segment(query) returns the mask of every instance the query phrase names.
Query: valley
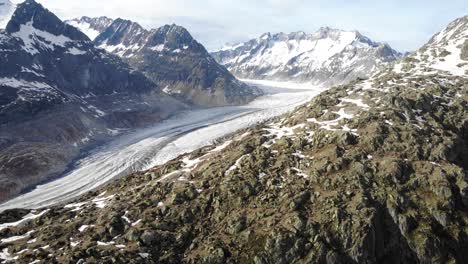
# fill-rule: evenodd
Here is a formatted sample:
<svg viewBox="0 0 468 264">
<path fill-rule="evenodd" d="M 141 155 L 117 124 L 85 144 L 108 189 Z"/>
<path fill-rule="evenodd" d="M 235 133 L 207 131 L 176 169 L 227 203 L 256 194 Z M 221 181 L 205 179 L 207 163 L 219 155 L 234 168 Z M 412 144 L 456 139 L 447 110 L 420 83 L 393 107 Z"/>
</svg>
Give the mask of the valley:
<svg viewBox="0 0 468 264">
<path fill-rule="evenodd" d="M 76 162 L 73 169 L 58 179 L 38 186 L 31 191 L 23 194 L 5 203 L 0 205 L 0 211 L 15 208 L 37 208 L 49 206 L 67 201 L 99 187 L 115 178 L 121 177 L 137 171 L 146 170 L 165 163 L 181 155 L 214 143 L 218 140 L 239 130 L 254 126 L 262 122 L 290 111 L 318 95 L 323 89 L 303 84 L 286 83 L 265 81 L 254 81 L 244 80 L 250 85 L 259 87 L 266 95 L 259 98 L 244 106 L 234 106 L 186 111 L 178 114 L 154 126 L 136 131 L 116 138 L 109 143 L 92 151 L 85 157 Z"/>
</svg>

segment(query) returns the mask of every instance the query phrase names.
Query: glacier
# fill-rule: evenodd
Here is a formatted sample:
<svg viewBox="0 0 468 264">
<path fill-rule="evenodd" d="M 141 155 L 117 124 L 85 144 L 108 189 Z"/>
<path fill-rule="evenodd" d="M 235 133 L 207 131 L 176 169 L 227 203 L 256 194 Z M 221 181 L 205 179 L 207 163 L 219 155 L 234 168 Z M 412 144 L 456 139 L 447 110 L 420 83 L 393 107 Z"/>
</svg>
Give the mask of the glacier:
<svg viewBox="0 0 468 264">
<path fill-rule="evenodd" d="M 259 123 L 281 115 L 309 101 L 323 91 L 325 88 L 301 84 L 261 81 L 243 80 L 251 85 L 255 85 L 264 91 L 265 95 L 244 106 L 235 106 L 193 110 L 182 112 L 156 125 L 120 136 L 111 142 L 92 151 L 85 157 L 75 163 L 72 169 L 62 177 L 56 180 L 36 186 L 34 189 L 0 205 L 0 211 L 15 208 L 27 208 L 34 209 L 66 202 L 107 183 L 113 179 L 125 176 L 133 172 L 145 170 L 165 163 L 183 154 L 193 151 L 202 147 L 215 144 L 221 139 L 239 130 L 253 126 Z"/>
</svg>

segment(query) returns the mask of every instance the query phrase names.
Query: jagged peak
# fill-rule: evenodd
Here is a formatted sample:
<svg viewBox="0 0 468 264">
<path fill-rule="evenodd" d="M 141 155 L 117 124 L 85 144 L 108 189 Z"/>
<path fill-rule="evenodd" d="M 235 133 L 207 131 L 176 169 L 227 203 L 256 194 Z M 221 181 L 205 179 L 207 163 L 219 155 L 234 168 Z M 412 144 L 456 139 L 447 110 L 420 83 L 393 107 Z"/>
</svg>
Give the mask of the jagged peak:
<svg viewBox="0 0 468 264">
<path fill-rule="evenodd" d="M 267 32 L 263 34 L 259 37 L 259 40 L 266 40 L 271 38 L 272 34 L 269 32 Z"/>
<path fill-rule="evenodd" d="M 116 18 L 118 19 L 113 20 L 112 24 L 105 29 L 101 34 L 96 37 L 94 41 L 99 45 L 107 44 L 108 45 L 115 45 L 122 42 L 127 43 L 132 41 L 131 38 L 132 36 L 144 34 L 149 33 L 142 26 L 137 23 L 130 20 L 121 18 Z"/>
<path fill-rule="evenodd" d="M 223 51 L 240 49 L 248 43 L 254 46 L 267 43 L 270 45 L 275 42 L 287 42 L 292 40 L 299 41 L 307 40 L 308 41 L 314 41 L 329 38 L 333 40 L 347 43 L 354 46 L 360 46 L 364 45 L 385 50 L 388 50 L 398 58 L 402 55 L 397 51 L 392 49 L 387 43 L 375 42 L 368 37 L 355 30 L 345 30 L 328 27 L 321 27 L 316 32 L 309 34 L 304 31 L 298 31 L 287 33 L 282 32 L 274 34 L 268 32 L 261 35 L 257 38 L 241 44 L 244 45 L 227 45 L 217 51 Z"/>
<path fill-rule="evenodd" d="M 113 19 L 109 18 L 105 16 L 97 17 L 93 17 L 83 16 L 73 19 L 65 20 L 65 24 L 66 23 L 79 29 L 89 37 L 90 39 L 94 40 L 97 36 L 103 32 L 113 23 Z"/>
<path fill-rule="evenodd" d="M 146 31 L 141 25 L 136 22 L 131 21 L 131 20 L 120 18 L 116 18 L 109 27 L 110 28 L 117 32 L 122 31 L 130 31 L 136 29 L 143 31 Z"/>
<path fill-rule="evenodd" d="M 54 14 L 40 4 L 33 0 L 26 0 L 26 1 L 18 5 L 11 19 L 8 23 L 5 29 L 7 33 L 14 33 L 20 31 L 22 25 L 26 25 L 30 23 L 36 29 L 50 33 L 57 36 L 60 35 L 64 35 L 72 40 L 89 41 L 89 38 L 83 33 L 77 29 L 65 23 Z"/>
<path fill-rule="evenodd" d="M 137 24 L 137 22 L 134 22 L 130 20 L 118 17 L 118 19 L 117 17 L 114 21 L 115 24 L 129 24 L 133 23 Z"/>
<path fill-rule="evenodd" d="M 297 32 L 292 32 L 288 34 L 284 34 L 284 36 L 288 39 L 294 39 L 298 40 L 307 38 L 307 33 L 306 33 L 303 31 L 295 31 Z"/>
<path fill-rule="evenodd" d="M 185 44 L 189 44 L 195 40 L 193 38 L 186 28 L 175 24 L 168 24 L 161 27 L 154 29 L 150 32 L 153 36 L 153 42 L 158 43 L 166 42 L 170 43 Z"/>
<path fill-rule="evenodd" d="M 155 29 L 147 30 L 137 23 L 123 18 L 117 18 L 108 28 L 95 39 L 95 44 L 115 47 L 117 44 L 123 44 L 123 46 L 137 48 L 146 47 L 154 51 L 165 50 L 184 50 L 190 47 L 196 50 L 204 50 L 200 44 L 196 42 L 186 28 L 176 24 L 167 24 Z"/>
<path fill-rule="evenodd" d="M 317 31 L 310 35 L 311 38 L 318 39 L 324 39 L 326 38 L 337 39 L 346 34 L 355 38 L 357 38 L 359 33 L 360 32 L 354 31 L 347 31 L 345 30 L 328 27 L 322 27 L 317 30 Z"/>
<path fill-rule="evenodd" d="M 68 22 L 87 23 L 92 24 L 97 22 L 101 22 L 109 26 L 114 20 L 113 19 L 106 16 L 93 17 L 85 16 L 81 16 L 83 17 L 79 17 L 67 20 L 64 22 L 70 23 Z"/>
<path fill-rule="evenodd" d="M 190 35 L 190 34 L 187 29 L 183 27 L 176 24 L 167 24 L 155 30 L 163 33 L 167 35 L 172 34 L 177 35 L 181 35 L 179 36 L 186 35 L 184 36 Z"/>
<path fill-rule="evenodd" d="M 290 40 L 294 39 L 298 40 L 305 39 L 315 39 L 326 38 L 332 36 L 338 36 L 342 33 L 353 33 L 357 36 L 362 35 L 357 31 L 347 31 L 339 29 L 328 27 L 322 27 L 314 33 L 309 34 L 304 31 L 298 31 L 287 33 L 282 32 L 274 34 L 268 32 L 261 35 L 257 40 L 267 40 L 271 39 L 278 40 Z"/>
<path fill-rule="evenodd" d="M 328 26 L 324 26 L 320 27 L 317 31 L 317 33 L 324 33 L 326 34 L 332 32 L 344 32 L 344 30 L 339 29 L 330 27 Z"/>
<path fill-rule="evenodd" d="M 467 37 L 468 33 L 468 15 L 458 18 L 453 21 L 441 31 L 433 36 L 431 39 L 426 45 L 445 45 L 447 44 L 449 40 L 453 40 L 459 38 L 463 38 Z"/>
<path fill-rule="evenodd" d="M 106 16 L 92 17 L 87 16 L 83 16 L 79 18 L 77 18 L 75 19 L 87 21 L 96 20 L 107 20 L 111 21 L 112 20 L 113 22 L 113 19 Z"/>
<path fill-rule="evenodd" d="M 117 31 L 118 30 L 124 29 L 131 26 L 137 26 L 143 28 L 136 22 L 134 22 L 130 20 L 121 18 L 120 17 L 113 20 L 113 21 L 109 27 L 112 28 L 113 28 Z"/>
</svg>

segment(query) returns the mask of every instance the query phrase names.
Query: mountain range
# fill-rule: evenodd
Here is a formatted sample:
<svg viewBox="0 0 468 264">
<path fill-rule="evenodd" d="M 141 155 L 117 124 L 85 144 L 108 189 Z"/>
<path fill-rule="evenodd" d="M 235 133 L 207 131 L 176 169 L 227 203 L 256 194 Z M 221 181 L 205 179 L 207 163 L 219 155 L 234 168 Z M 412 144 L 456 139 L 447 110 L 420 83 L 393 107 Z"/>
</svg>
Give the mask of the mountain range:
<svg viewBox="0 0 468 264">
<path fill-rule="evenodd" d="M 465 263 L 468 258 L 468 84 L 468 15 L 452 22 L 418 51 L 363 80 L 359 79 L 327 90 L 310 102 L 283 116 L 234 135 L 223 142 L 186 154 L 163 165 L 119 179 L 70 203 L 36 210 L 10 210 L 0 214 L 0 242 L 3 260 L 16 262 L 103 263 L 338 263 Z"/>
<path fill-rule="evenodd" d="M 346 31 L 324 27 L 311 35 L 304 32 L 296 32 L 288 34 L 282 33 L 274 34 L 268 33 L 247 42 L 225 47 L 221 50 L 212 52 L 213 57 L 220 63 L 224 65 L 239 78 L 274 80 L 286 80 L 296 82 L 305 82 L 322 86 L 330 86 L 347 83 L 357 78 L 366 78 L 400 58 L 402 54 L 394 50 L 387 44 L 375 42 L 356 31 Z"/>
<path fill-rule="evenodd" d="M 111 20 L 104 17 L 94 18 L 83 17 L 79 19 L 70 20 L 66 22 L 79 28 L 88 33 L 90 38 L 94 38 L 94 43 L 99 47 L 119 56 L 131 66 L 141 72 L 152 81 L 160 85 L 166 93 L 187 103 L 199 106 L 218 106 L 243 104 L 262 94 L 260 90 L 250 87 L 236 79 L 227 69 L 216 62 L 202 45 L 195 40 L 185 28 L 175 25 L 166 25 L 157 29 L 147 30 L 135 22 L 121 19 Z"/>
<path fill-rule="evenodd" d="M 187 106 L 162 92 L 161 88 L 148 79 L 142 74 L 132 69 L 117 57 L 97 48 L 86 35 L 77 29 L 64 23 L 52 13 L 34 1 L 28 0 L 16 7 L 4 30 L 0 32 L 0 60 L 2 65 L 0 71 L 0 171 L 0 199 L 4 199 L 42 181 L 58 175 L 64 171 L 71 160 L 77 157 L 81 151 L 92 143 L 109 136 L 116 134 L 116 129 L 125 129 L 152 124 Z"/>
<path fill-rule="evenodd" d="M 111 53 L 100 47 L 80 30 L 62 21 L 54 14 L 35 1 L 28 0 L 16 6 L 7 0 L 0 0 L 0 11 L 0 90 L 0 201 L 16 195 L 32 186 L 61 175 L 86 150 L 130 129 L 151 125 L 193 105 L 205 107 L 243 104 L 261 94 L 259 90 L 238 81 L 223 67 L 217 64 L 204 49 L 185 29 L 176 26 L 166 27 L 167 31 L 146 32 L 147 42 L 144 50 L 134 56 L 156 56 L 155 64 L 143 66 L 148 70 L 139 70 L 128 64 L 127 56 L 122 57 Z M 105 30 L 99 39 L 110 45 L 121 40 L 123 31 L 113 32 L 122 20 L 83 18 L 83 21 L 94 21 L 94 31 Z M 151 48 L 167 40 L 167 45 L 187 47 L 181 54 L 157 50 L 153 55 Z M 161 75 L 167 72 L 167 79 L 157 77 L 158 71 Z M 134 39 L 129 35 L 125 36 L 129 39 Z"/>
</svg>

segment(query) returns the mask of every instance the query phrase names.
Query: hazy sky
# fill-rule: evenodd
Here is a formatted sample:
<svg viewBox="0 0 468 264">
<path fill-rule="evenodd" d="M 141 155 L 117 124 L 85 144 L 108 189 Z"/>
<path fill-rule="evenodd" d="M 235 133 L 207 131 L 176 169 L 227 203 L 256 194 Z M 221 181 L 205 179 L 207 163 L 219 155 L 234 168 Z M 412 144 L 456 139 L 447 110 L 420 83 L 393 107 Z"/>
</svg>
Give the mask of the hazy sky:
<svg viewBox="0 0 468 264">
<path fill-rule="evenodd" d="M 466 0 L 390 0 L 386 1 L 364 0 L 204 0 L 37 0 L 63 19 L 85 15 L 90 16 L 96 16 L 105 15 L 113 18 L 120 17 L 133 20 L 148 28 L 174 23 L 184 26 L 203 44 L 210 50 L 220 48 L 223 44 L 244 41 L 258 36 L 266 32 L 280 32 L 303 31 L 311 33 L 323 26 L 327 26 L 349 30 L 357 30 L 376 41 L 388 42 L 392 47 L 401 51 L 409 51 L 419 48 L 434 34 L 439 31 L 451 21 L 458 17 L 468 14 L 468 5 Z M 23 2 L 17 0 L 12 2 Z"/>
</svg>

